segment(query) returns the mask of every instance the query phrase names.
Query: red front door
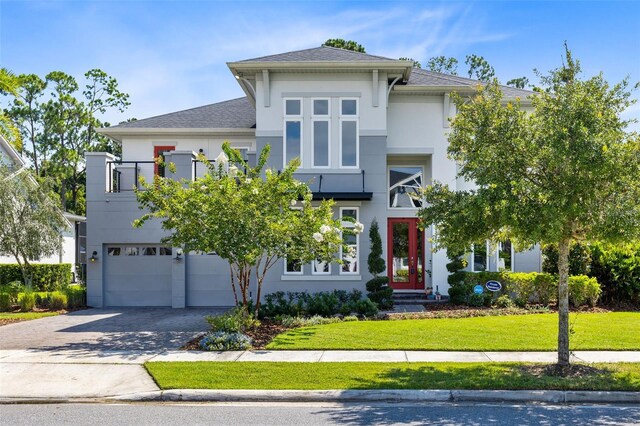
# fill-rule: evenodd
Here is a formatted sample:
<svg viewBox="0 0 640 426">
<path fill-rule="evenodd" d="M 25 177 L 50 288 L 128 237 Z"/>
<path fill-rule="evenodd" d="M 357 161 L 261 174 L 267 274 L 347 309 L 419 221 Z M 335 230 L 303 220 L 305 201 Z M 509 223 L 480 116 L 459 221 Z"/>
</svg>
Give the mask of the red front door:
<svg viewBox="0 0 640 426">
<path fill-rule="evenodd" d="M 418 218 L 388 218 L 388 269 L 390 282 L 390 286 L 395 289 L 412 290 L 422 290 L 425 288 L 424 283 L 424 237 L 423 232 L 418 229 Z"/>
</svg>

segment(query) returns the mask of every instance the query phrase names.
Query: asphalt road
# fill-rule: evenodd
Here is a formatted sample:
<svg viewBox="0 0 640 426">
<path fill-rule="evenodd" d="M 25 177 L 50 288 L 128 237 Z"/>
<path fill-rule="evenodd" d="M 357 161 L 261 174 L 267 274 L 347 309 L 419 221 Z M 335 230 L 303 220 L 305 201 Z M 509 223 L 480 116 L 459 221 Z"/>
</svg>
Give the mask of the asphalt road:
<svg viewBox="0 0 640 426">
<path fill-rule="evenodd" d="M 338 424 L 343 425 L 487 425 L 635 425 L 640 424 L 640 406 L 588 405 L 534 405 L 458 404 L 445 403 L 439 404 L 360 404 L 272 403 L 142 404 L 30 404 L 0 405 L 0 417 L 3 425 L 119 425 L 261 425 L 293 425 L 297 426 Z"/>
</svg>

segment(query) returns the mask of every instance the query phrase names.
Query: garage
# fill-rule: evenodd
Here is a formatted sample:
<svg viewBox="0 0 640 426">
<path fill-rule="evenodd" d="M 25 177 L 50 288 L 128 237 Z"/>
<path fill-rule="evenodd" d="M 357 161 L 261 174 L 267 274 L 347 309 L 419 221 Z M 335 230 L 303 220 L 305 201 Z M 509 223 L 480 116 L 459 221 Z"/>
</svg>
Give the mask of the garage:
<svg viewBox="0 0 640 426">
<path fill-rule="evenodd" d="M 156 245 L 130 244 L 110 244 L 105 247 L 104 278 L 104 305 L 110 307 L 172 306 L 172 248 Z"/>
</svg>

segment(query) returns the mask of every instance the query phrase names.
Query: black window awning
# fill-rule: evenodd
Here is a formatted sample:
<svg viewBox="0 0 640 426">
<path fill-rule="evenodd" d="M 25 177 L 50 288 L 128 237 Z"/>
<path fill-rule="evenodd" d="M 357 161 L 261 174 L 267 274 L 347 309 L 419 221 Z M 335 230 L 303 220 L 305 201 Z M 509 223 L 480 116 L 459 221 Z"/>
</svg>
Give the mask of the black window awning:
<svg viewBox="0 0 640 426">
<path fill-rule="evenodd" d="M 319 200 L 328 199 L 348 201 L 368 201 L 372 199 L 372 192 L 313 192 L 312 200 Z"/>
</svg>

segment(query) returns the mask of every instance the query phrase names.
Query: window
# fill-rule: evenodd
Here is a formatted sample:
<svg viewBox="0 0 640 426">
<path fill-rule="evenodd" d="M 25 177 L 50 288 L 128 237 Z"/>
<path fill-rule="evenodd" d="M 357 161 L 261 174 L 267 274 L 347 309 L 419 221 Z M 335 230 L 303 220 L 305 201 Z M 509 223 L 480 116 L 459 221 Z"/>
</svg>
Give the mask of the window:
<svg viewBox="0 0 640 426">
<path fill-rule="evenodd" d="M 302 266 L 302 264 L 300 260 L 295 260 L 285 259 L 285 274 L 297 274 L 302 275 L 303 271 Z"/>
<path fill-rule="evenodd" d="M 302 163 L 302 118 L 303 114 L 302 107 L 302 99 L 284 99 L 284 113 L 285 117 L 284 124 L 284 166 L 286 166 L 292 159 L 299 158 Z"/>
<path fill-rule="evenodd" d="M 110 256 L 120 256 L 121 254 L 121 248 L 119 247 L 108 247 L 107 250 L 107 255 Z"/>
<path fill-rule="evenodd" d="M 357 99 L 341 99 L 340 102 L 340 152 L 340 166 L 346 168 L 357 168 L 359 163 L 358 121 L 358 104 Z"/>
<path fill-rule="evenodd" d="M 513 270 L 512 260 L 513 258 L 513 247 L 511 241 L 507 240 L 499 243 L 498 246 L 498 271 L 507 270 Z"/>
<path fill-rule="evenodd" d="M 328 262 L 323 261 L 319 260 L 315 260 L 312 265 L 312 274 L 315 275 L 326 275 L 330 274 L 331 270 L 330 269 L 330 263 Z"/>
<path fill-rule="evenodd" d="M 472 260 L 471 267 L 472 272 L 480 272 L 488 270 L 488 257 L 487 242 L 480 242 L 473 245 L 472 250 Z"/>
<path fill-rule="evenodd" d="M 419 166 L 391 166 L 389 169 L 389 208 L 418 208 L 422 207 L 422 203 L 420 193 L 423 181 L 423 168 Z"/>
<path fill-rule="evenodd" d="M 154 160 L 160 157 L 164 161 L 164 154 L 171 151 L 175 151 L 175 146 L 154 146 Z M 161 165 L 155 164 L 154 169 L 155 174 L 162 177 L 165 177 L 165 166 Z"/>
<path fill-rule="evenodd" d="M 143 247 L 142 250 L 142 255 L 145 256 L 156 256 L 157 252 L 157 248 L 155 247 Z"/>
<path fill-rule="evenodd" d="M 330 157 L 330 107 L 329 99 L 314 99 L 312 103 L 313 104 L 312 119 L 312 149 L 313 167 L 329 167 Z"/>
<path fill-rule="evenodd" d="M 126 247 L 125 250 L 125 255 L 128 256 L 138 256 L 140 253 L 140 251 L 138 247 Z"/>
<path fill-rule="evenodd" d="M 343 243 L 346 247 L 343 248 L 341 254 L 341 260 L 343 261 L 340 272 L 342 274 L 358 274 L 359 272 L 358 266 L 359 246 L 359 235 L 347 234 L 343 234 Z M 340 209 L 340 218 L 350 218 L 358 222 L 358 209 L 353 207 L 344 207 Z M 342 227 L 352 228 L 354 227 L 354 223 L 350 221 L 342 221 Z"/>
<path fill-rule="evenodd" d="M 172 254 L 172 248 L 170 247 L 160 247 L 160 248 L 159 252 L 160 256 L 171 256 Z"/>
</svg>

